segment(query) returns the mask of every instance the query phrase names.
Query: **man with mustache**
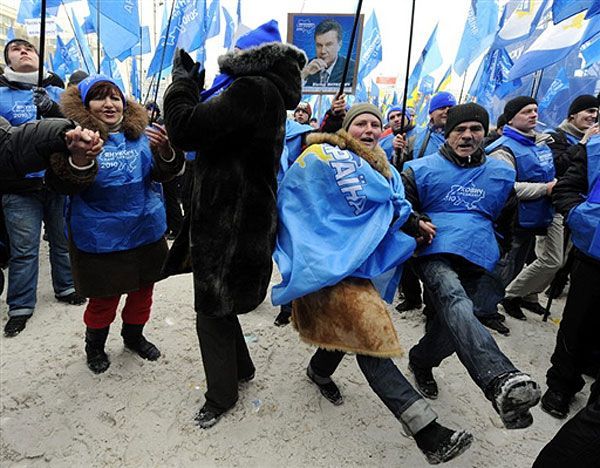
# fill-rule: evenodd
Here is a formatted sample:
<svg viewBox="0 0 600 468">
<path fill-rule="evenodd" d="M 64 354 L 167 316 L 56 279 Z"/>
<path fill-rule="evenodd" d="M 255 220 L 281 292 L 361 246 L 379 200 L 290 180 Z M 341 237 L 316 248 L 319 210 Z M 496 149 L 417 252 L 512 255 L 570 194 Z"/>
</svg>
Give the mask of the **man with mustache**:
<svg viewBox="0 0 600 468">
<path fill-rule="evenodd" d="M 409 368 L 413 373 L 419 390 L 428 398 L 437 398 L 438 388 L 432 372 L 444 359 L 455 352 L 473 380 L 483 392 L 500 416 L 507 429 L 527 428 L 534 421 L 529 409 L 540 400 L 539 385 L 529 376 L 519 371 L 501 351 L 487 329 L 475 318 L 474 311 L 481 294 L 481 281 L 494 267 L 500 256 L 499 243 L 504 247 L 510 243 L 511 222 L 514 212 L 512 200 L 515 170 L 505 163 L 488 158 L 480 146 L 489 128 L 489 116 L 484 107 L 471 103 L 455 106 L 449 110 L 445 130 L 446 143 L 435 153 L 406 163 L 402 175 L 406 196 L 416 213 L 428 216 L 435 227 L 435 238 L 417 252 L 414 267 L 431 299 L 436 312 L 419 343 L 409 351 Z"/>
</svg>

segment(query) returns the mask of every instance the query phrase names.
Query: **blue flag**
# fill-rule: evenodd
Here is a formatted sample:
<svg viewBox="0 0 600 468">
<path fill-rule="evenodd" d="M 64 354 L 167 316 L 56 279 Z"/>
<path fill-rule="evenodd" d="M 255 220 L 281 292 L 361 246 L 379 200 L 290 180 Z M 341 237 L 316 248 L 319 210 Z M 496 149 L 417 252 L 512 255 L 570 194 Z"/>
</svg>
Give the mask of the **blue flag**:
<svg viewBox="0 0 600 468">
<path fill-rule="evenodd" d="M 13 40 L 15 37 L 13 26 L 11 26 L 13 25 L 9 26 L 7 33 L 6 42 Z"/>
<path fill-rule="evenodd" d="M 85 34 L 95 33 L 96 32 L 95 28 L 94 23 L 92 20 L 91 16 L 87 16 L 84 20 L 81 26 L 82 29 Z"/>
<path fill-rule="evenodd" d="M 554 0 L 552 4 L 552 18 L 554 25 L 577 14 L 589 8 L 592 4 L 594 0 L 579 0 L 575 1 L 571 0 Z"/>
<path fill-rule="evenodd" d="M 122 62 L 127 58 L 131 56 L 138 56 L 146 54 L 151 52 L 151 46 L 150 39 L 149 26 L 142 26 L 141 31 L 138 36 L 138 42 L 131 48 L 121 54 L 117 59 Z M 140 35 L 141 37 L 141 48 L 140 45 Z"/>
<path fill-rule="evenodd" d="M 371 81 L 370 95 L 370 99 L 371 103 L 378 107 L 379 105 L 379 100 L 380 90 L 375 81 Z"/>
<path fill-rule="evenodd" d="M 83 61 L 86 71 L 90 74 L 95 72 L 96 68 L 89 45 L 88 41 L 79 24 L 72 10 L 71 15 L 74 31 L 75 38 L 77 42 Z"/>
<path fill-rule="evenodd" d="M 476 100 L 476 102 L 486 108 L 491 106 L 495 96 L 503 97 L 509 94 L 511 90 L 517 88 L 520 84 L 518 81 L 513 83 L 509 78 L 510 71 L 514 63 L 505 49 L 500 48 L 492 50 L 487 54 L 482 62 L 469 92 Z"/>
<path fill-rule="evenodd" d="M 417 87 L 421 77 L 422 73 L 428 73 L 433 69 L 437 68 L 442 63 L 441 56 L 437 43 L 437 23 L 435 27 L 422 51 L 421 55 L 414 67 L 409 78 L 408 93 L 410 96 Z M 425 63 L 428 58 L 430 51 L 432 51 L 432 57 L 427 68 L 430 71 L 424 71 Z M 431 67 L 436 64 L 438 65 L 433 68 Z"/>
<path fill-rule="evenodd" d="M 593 17 L 600 14 L 600 0 L 593 0 L 592 4 L 588 9 L 585 19 L 589 19 Z"/>
<path fill-rule="evenodd" d="M 111 77 L 124 92 L 126 89 L 123 82 L 122 78 L 118 70 L 117 65 L 115 61 L 109 58 L 107 54 L 105 54 L 101 62 L 100 70 L 101 74 Z"/>
<path fill-rule="evenodd" d="M 206 35 L 205 28 L 205 14 L 206 0 L 193 0 L 188 2 L 183 14 L 182 19 L 179 25 L 179 34 L 177 42 L 177 47 L 182 48 L 189 52 L 197 49 L 204 44 Z"/>
<path fill-rule="evenodd" d="M 600 39 L 591 41 L 581 49 L 581 53 L 585 61 L 585 67 L 586 69 L 598 62 L 600 62 Z"/>
<path fill-rule="evenodd" d="M 141 102 L 141 90 L 139 84 L 139 79 L 138 72 L 137 61 L 136 57 L 131 57 L 131 69 L 130 74 L 131 94 L 137 102 Z"/>
<path fill-rule="evenodd" d="M 540 111 L 547 109 L 552 103 L 558 94 L 563 90 L 569 88 L 569 80 L 565 68 L 563 67 L 556 76 L 549 88 L 544 94 L 543 98 L 539 102 L 538 106 Z"/>
<path fill-rule="evenodd" d="M 36 19 L 41 18 L 41 0 L 21 0 L 19 6 L 16 21 L 22 24 L 28 19 Z M 47 17 L 57 15 L 59 7 L 64 3 L 65 4 L 73 2 L 78 0 L 47 0 L 46 5 L 46 13 Z"/>
<path fill-rule="evenodd" d="M 225 31 L 223 48 L 230 49 L 232 45 L 233 38 L 235 26 L 233 19 L 225 7 L 222 7 L 226 28 Z"/>
<path fill-rule="evenodd" d="M 367 102 L 368 100 L 368 96 L 367 89 L 363 81 L 360 81 L 357 86 L 356 89 L 356 101 L 359 102 Z"/>
<path fill-rule="evenodd" d="M 106 54 L 111 58 L 116 58 L 139 42 L 139 30 L 140 26 L 137 0 L 115 0 L 100 2 L 93 0 L 88 0 L 88 7 L 90 11 L 90 17 L 95 30 L 100 33 L 99 41 L 102 45 Z M 99 17 L 100 25 L 96 24 Z M 99 15 L 96 7 L 99 6 Z"/>
<path fill-rule="evenodd" d="M 527 0 L 529 1 L 518 2 L 516 7 L 510 12 L 508 8 L 510 4 L 506 5 L 501 19 L 498 32 L 492 45 L 492 48 L 505 48 L 509 45 L 521 42 L 532 36 L 544 14 L 548 0 Z"/>
<path fill-rule="evenodd" d="M 350 151 L 324 144 L 309 146 L 286 172 L 279 186 L 277 200 L 279 219 L 278 232 L 274 257 L 282 276 L 282 282 L 272 288 L 272 300 L 275 305 L 281 304 L 334 284 L 349 276 L 374 279 L 395 269 L 412 255 L 417 242 L 398 228 L 407 221 L 412 209 L 404 197 L 403 186 L 398 172 L 392 168 L 392 179 L 388 180 L 375 170 L 364 160 Z M 387 301 L 397 285 L 398 275 L 387 275 L 389 280 L 396 279 L 394 286 L 373 281 Z"/>
<path fill-rule="evenodd" d="M 365 26 L 363 34 L 360 62 L 360 67 L 358 73 L 358 80 L 361 81 L 367 77 L 377 66 L 382 60 L 382 44 L 380 32 L 375 12 L 373 10 Z"/>
<path fill-rule="evenodd" d="M 220 0 L 212 0 L 206 16 L 205 25 L 206 35 L 206 39 L 219 35 L 220 31 Z"/>
<path fill-rule="evenodd" d="M 454 64 L 454 70 L 459 75 L 463 75 L 467 70 L 472 61 L 491 45 L 498 27 L 498 5 L 496 0 L 471 0 L 471 3 L 462 37 Z"/>
<path fill-rule="evenodd" d="M 241 1 L 242 0 L 238 0 L 237 3 L 236 11 L 237 19 L 237 23 L 240 24 L 242 20 Z"/>
</svg>

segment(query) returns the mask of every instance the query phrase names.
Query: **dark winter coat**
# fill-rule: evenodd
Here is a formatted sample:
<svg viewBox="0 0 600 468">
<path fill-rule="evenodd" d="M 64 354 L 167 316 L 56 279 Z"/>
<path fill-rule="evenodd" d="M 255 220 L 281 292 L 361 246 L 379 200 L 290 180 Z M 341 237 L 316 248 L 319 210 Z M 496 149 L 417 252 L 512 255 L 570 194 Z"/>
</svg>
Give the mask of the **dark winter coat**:
<svg viewBox="0 0 600 468">
<path fill-rule="evenodd" d="M 238 52 L 231 52 L 219 58 L 220 71 L 235 76 L 235 80 L 222 94 L 199 104 L 199 87 L 191 79 L 180 79 L 173 82 L 166 91 L 163 104 L 166 127 L 173 145 L 183 150 L 197 152 L 194 168 L 194 185 L 191 200 L 191 217 L 173 245 L 166 268 L 168 275 L 194 270 L 195 310 L 208 316 L 224 316 L 249 312 L 254 309 L 264 300 L 272 271 L 272 261 L 277 223 L 276 198 L 277 186 L 276 177 L 285 134 L 286 109 L 294 109 L 301 97 L 301 70 L 305 64 L 305 54 L 295 47 L 278 43 L 272 43 Z"/>
<path fill-rule="evenodd" d="M 3 177 L 2 187 L 0 193 L 17 193 L 19 194 L 38 191 L 45 188 L 45 182 L 44 178 L 26 178 L 20 176 L 12 178 Z M 32 84 L 9 81 L 3 73 L 0 77 L 0 87 L 5 87 L 16 90 L 31 89 L 34 87 Z M 64 88 L 64 83 L 59 76 L 51 72 L 48 75 L 42 82 L 42 87 L 55 86 L 55 87 Z M 40 116 L 44 118 L 59 117 L 63 117 L 58 104 L 54 103 L 50 110 Z"/>
<path fill-rule="evenodd" d="M 552 151 L 554 163 L 556 171 L 556 177 L 561 178 L 570 166 L 571 162 L 577 153 L 584 150 L 585 146 L 579 143 L 577 144 L 572 144 L 567 138 L 567 132 L 559 127 L 552 132 L 548 132 L 551 136 L 553 141 L 547 144 Z M 579 139 L 582 137 L 575 137 Z"/>
<path fill-rule="evenodd" d="M 70 255 L 73 278 L 77 292 L 86 297 L 110 297 L 137 290 L 141 287 L 162 279 L 161 271 L 168 249 L 165 238 L 161 238 L 159 241 L 128 250 L 110 253 L 94 254 L 81 251 L 70 241 Z M 102 139 L 107 140 L 108 128 L 104 123 L 90 114 L 83 104 L 77 87 L 69 87 L 62 96 L 61 103 L 64 114 L 86 128 L 99 132 Z M 122 123 L 122 130 L 127 139 L 137 139 L 142 135 L 149 119 L 144 108 L 133 100 L 128 100 Z M 93 179 L 77 182 L 77 171 L 67 163 L 59 167 L 52 166 L 59 179 L 55 187 L 64 192 L 83 191 L 93 183 Z M 175 159 L 171 162 L 165 162 L 157 153 L 153 153 L 154 159 L 154 167 L 151 175 L 154 180 L 162 182 L 172 179 L 182 168 L 184 163 L 183 153 L 177 151 Z"/>
</svg>

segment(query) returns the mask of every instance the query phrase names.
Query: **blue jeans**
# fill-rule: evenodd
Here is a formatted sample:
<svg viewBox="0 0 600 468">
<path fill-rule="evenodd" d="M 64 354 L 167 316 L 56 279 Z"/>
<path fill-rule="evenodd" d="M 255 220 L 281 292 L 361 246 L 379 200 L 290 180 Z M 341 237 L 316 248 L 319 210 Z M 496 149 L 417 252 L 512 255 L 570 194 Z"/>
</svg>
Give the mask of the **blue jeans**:
<svg viewBox="0 0 600 468">
<path fill-rule="evenodd" d="M 360 368 L 372 389 L 386 406 L 402 424 L 407 434 L 413 435 L 437 419 L 437 415 L 423 398 L 406 379 L 390 358 L 380 358 L 357 354 L 356 358 Z M 313 356 L 310 362 L 310 366 L 317 376 L 325 378 L 330 377 L 339 365 L 345 354 L 340 351 L 330 351 L 319 348 Z"/>
<path fill-rule="evenodd" d="M 2 203 L 10 245 L 11 256 L 9 262 L 7 299 L 9 316 L 18 316 L 31 315 L 35 309 L 39 264 L 39 250 L 42 221 L 44 221 L 49 240 L 52 282 L 55 295 L 63 297 L 74 292 L 67 242 L 64 229 L 63 209 L 65 196 L 46 190 L 21 195 L 11 194 L 2 196 Z"/>
<path fill-rule="evenodd" d="M 410 350 L 409 357 L 411 363 L 418 367 L 425 368 L 437 367 L 444 359 L 455 352 L 475 383 L 485 392 L 491 382 L 500 375 L 517 370 L 511 362 L 500 350 L 489 332 L 477 319 L 474 314 L 474 306 L 471 299 L 479 287 L 479 283 L 482 277 L 479 272 L 446 256 L 433 255 L 419 258 L 414 267 L 422 281 L 437 312 L 421 341 Z"/>
</svg>

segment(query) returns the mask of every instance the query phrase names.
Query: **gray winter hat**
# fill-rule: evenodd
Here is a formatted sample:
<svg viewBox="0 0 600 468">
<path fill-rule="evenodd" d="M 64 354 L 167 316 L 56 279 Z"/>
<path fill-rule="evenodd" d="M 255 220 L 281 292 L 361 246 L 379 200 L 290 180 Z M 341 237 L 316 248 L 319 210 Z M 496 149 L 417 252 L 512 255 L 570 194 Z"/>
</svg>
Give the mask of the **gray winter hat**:
<svg viewBox="0 0 600 468">
<path fill-rule="evenodd" d="M 347 131 L 355 118 L 362 114 L 368 113 L 374 115 L 380 122 L 383 126 L 383 117 L 379 109 L 375 105 L 368 103 L 359 103 L 353 105 L 348 111 L 342 123 L 342 128 Z"/>
</svg>

